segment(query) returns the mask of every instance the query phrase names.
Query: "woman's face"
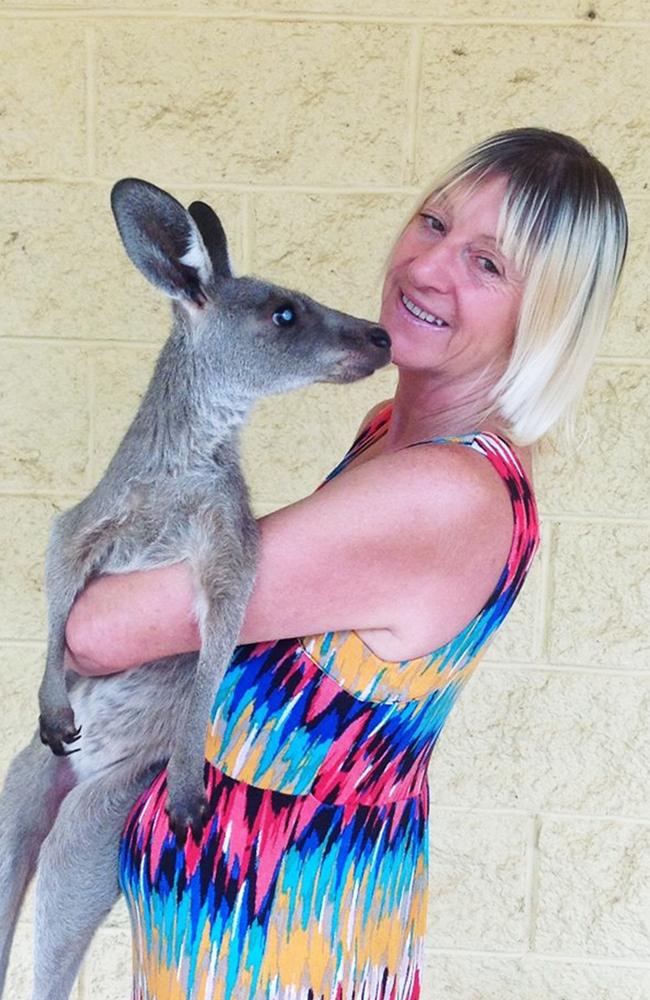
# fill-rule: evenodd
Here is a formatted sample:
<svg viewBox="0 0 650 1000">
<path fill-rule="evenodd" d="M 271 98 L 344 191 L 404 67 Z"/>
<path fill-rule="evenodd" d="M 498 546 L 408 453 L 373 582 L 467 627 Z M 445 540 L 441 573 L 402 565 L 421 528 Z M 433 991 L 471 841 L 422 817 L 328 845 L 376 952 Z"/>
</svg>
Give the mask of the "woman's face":
<svg viewBox="0 0 650 1000">
<path fill-rule="evenodd" d="M 506 178 L 499 176 L 483 182 L 469 197 L 462 200 L 455 191 L 443 201 L 432 196 L 407 226 L 393 249 L 383 288 L 380 322 L 392 336 L 392 362 L 407 369 L 444 371 L 455 376 L 471 375 L 495 359 L 504 365 L 509 357 L 521 301 L 523 282 L 511 263 L 497 249 L 495 240 L 498 216 L 506 188 Z"/>
</svg>

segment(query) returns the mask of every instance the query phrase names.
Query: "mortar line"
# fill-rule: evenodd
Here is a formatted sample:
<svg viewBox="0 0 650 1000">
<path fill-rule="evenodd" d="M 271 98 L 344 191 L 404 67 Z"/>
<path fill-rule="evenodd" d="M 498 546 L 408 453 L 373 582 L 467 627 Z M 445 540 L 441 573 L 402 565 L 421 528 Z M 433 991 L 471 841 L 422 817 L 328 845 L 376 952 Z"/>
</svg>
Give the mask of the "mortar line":
<svg viewBox="0 0 650 1000">
<path fill-rule="evenodd" d="M 195 191 L 198 187 L 207 192 L 220 192 L 241 193 L 252 192 L 289 194 L 293 193 L 308 194 L 322 194 L 407 195 L 416 196 L 422 191 L 422 184 L 418 182 L 412 185 L 396 184 L 378 184 L 366 183 L 355 185 L 324 185 L 320 184 L 304 185 L 283 182 L 267 183 L 256 181 L 242 182 L 230 181 L 216 182 L 212 179 L 198 179 L 189 184 L 185 181 L 169 180 L 159 177 L 158 184 L 180 191 Z M 0 184 L 58 183 L 106 185 L 114 182 L 116 175 L 99 173 L 92 176 L 61 174 L 38 174 L 22 176 L 0 175 Z M 625 201 L 633 200 L 642 203 L 650 201 L 650 193 L 632 190 L 624 192 Z"/>
<path fill-rule="evenodd" d="M 597 365 L 610 366 L 630 364 L 638 366 L 646 366 L 650 365 L 650 358 L 634 357 L 627 358 L 624 356 L 604 355 L 600 357 L 596 356 L 595 363 Z"/>
<path fill-rule="evenodd" d="M 613 816 L 609 813 L 581 813 L 540 809 L 537 814 L 540 824 L 545 820 L 566 820 L 590 823 L 613 823 L 619 826 L 650 826 L 650 816 Z"/>
<path fill-rule="evenodd" d="M 650 524 L 650 516 L 638 516 L 621 514 L 609 515 L 602 515 L 594 513 L 586 513 L 576 514 L 569 512 L 546 510 L 540 507 L 540 518 L 545 522 L 588 524 L 605 524 L 646 525 Z"/>
<path fill-rule="evenodd" d="M 87 444 L 88 450 L 85 481 L 86 488 L 89 492 L 95 483 L 94 470 L 95 436 L 96 431 L 95 424 L 96 382 L 96 358 L 90 353 L 87 359 L 88 369 L 88 389 L 87 393 L 88 415 L 88 437 Z"/>
<path fill-rule="evenodd" d="M 571 955 L 537 952 L 526 957 L 526 961 L 532 960 L 550 962 L 557 964 L 578 964 L 587 966 L 608 967 L 608 966 L 625 969 L 631 968 L 638 969 L 650 969 L 650 961 L 638 960 L 629 960 L 625 958 L 617 959 L 613 957 L 598 957 L 590 958 L 583 955 Z"/>
<path fill-rule="evenodd" d="M 524 673 L 535 671 L 555 674 L 580 675 L 610 679 L 615 677 L 629 680 L 637 678 L 644 679 L 650 679 L 650 668 L 614 667 L 605 666 L 599 667 L 588 664 L 577 663 L 563 664 L 541 660 L 527 661 L 517 661 L 502 659 L 488 659 L 487 652 L 481 662 L 481 669 L 508 672 L 518 671 Z"/>
<path fill-rule="evenodd" d="M 38 336 L 0 336 L 0 343 L 9 343 L 15 345 L 37 344 L 42 345 L 55 345 L 59 346 L 71 344 L 101 348 L 108 346 L 122 345 L 127 348 L 134 347 L 151 347 L 156 350 L 161 348 L 164 338 L 154 340 L 115 338 L 108 337 L 104 338 Z"/>
<path fill-rule="evenodd" d="M 435 26 L 482 26 L 543 27 L 576 27 L 588 30 L 607 29 L 637 29 L 650 27 L 650 22 L 643 20 L 613 20 L 581 18 L 527 18 L 500 17 L 480 18 L 476 17 L 454 18 L 370 14 L 366 15 L 319 12 L 246 11 L 229 11 L 189 10 L 175 11 L 167 9 L 141 11 L 136 8 L 113 10 L 103 7 L 83 7 L 72 10 L 26 10 L 22 8 L 12 8 L 0 10 L 0 18 L 6 19 L 43 20 L 64 20 L 92 18 L 107 20 L 192 20 L 309 23 L 324 23 Z"/>
<path fill-rule="evenodd" d="M 539 901 L 539 838 L 541 830 L 541 822 L 538 814 L 534 814 L 530 819 L 528 834 L 526 862 L 526 882 L 525 913 L 527 924 L 527 931 L 528 951 L 533 953 Z"/>
<path fill-rule="evenodd" d="M 458 948 L 440 948 L 430 946 L 427 951 L 431 954 L 446 956 L 462 955 L 503 959 L 518 958 L 527 964 L 534 962 L 547 962 L 557 964 L 576 964 L 584 966 L 605 967 L 644 969 L 650 969 L 650 961 L 637 960 L 624 958 L 618 959 L 611 957 L 587 957 L 581 954 L 574 955 L 539 952 L 532 953 L 513 950 L 494 951 Z"/>
<path fill-rule="evenodd" d="M 253 209 L 251 193 L 252 192 L 248 191 L 243 194 L 242 201 L 241 219 L 242 235 L 242 274 L 251 274 L 253 265 L 254 234 L 253 217 Z"/>
<path fill-rule="evenodd" d="M 2 640 L 1 643 L 3 647 L 29 648 L 33 647 L 46 648 L 47 644 L 46 637 L 41 640 L 20 639 Z"/>
<path fill-rule="evenodd" d="M 548 655 L 548 646 L 550 635 L 551 603 L 552 597 L 551 551 L 554 547 L 556 528 L 555 522 L 544 521 L 545 537 L 546 544 L 542 545 L 541 560 L 541 581 L 538 611 L 538 621 L 534 629 L 533 646 L 534 654 L 541 659 L 546 659 Z"/>
<path fill-rule="evenodd" d="M 87 25 L 85 31 L 86 65 L 86 99 L 85 103 L 86 113 L 86 167 L 90 177 L 94 174 L 96 165 L 95 144 L 95 132 L 96 112 L 95 103 L 96 97 L 95 82 L 96 31 L 93 25 Z"/>
<path fill-rule="evenodd" d="M 405 155 L 402 178 L 405 183 L 412 182 L 415 169 L 420 87 L 421 77 L 422 51 L 422 34 L 414 26 L 410 29 L 408 63 L 407 102 L 407 127 L 404 139 Z"/>
<path fill-rule="evenodd" d="M 246 193 L 312 194 L 415 195 L 420 191 L 419 186 L 406 186 L 402 184 L 380 184 L 366 183 L 342 185 L 302 184 L 295 184 L 283 182 L 269 183 L 253 181 L 244 182 L 230 181 L 217 182 L 212 179 L 196 179 L 191 182 L 168 179 L 158 176 L 158 183 L 176 190 L 193 192 L 199 188 L 207 192 Z M 37 174 L 19 177 L 0 175 L 0 184 L 27 184 L 48 183 L 91 184 L 102 186 L 114 182 L 115 175 L 98 173 L 92 176 L 61 174 Z"/>
</svg>

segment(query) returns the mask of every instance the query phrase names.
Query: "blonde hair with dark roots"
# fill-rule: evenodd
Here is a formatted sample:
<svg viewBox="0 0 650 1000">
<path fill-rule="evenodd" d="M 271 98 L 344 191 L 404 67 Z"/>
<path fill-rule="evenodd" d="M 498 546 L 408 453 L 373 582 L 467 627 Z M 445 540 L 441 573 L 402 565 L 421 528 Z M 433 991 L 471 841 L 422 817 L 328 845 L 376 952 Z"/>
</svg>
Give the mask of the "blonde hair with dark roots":
<svg viewBox="0 0 650 1000">
<path fill-rule="evenodd" d="M 495 414 L 516 443 L 525 446 L 541 439 L 551 428 L 560 425 L 568 441 L 573 441 L 576 411 L 610 314 L 628 244 L 627 214 L 619 188 L 609 170 L 578 141 L 562 134 L 539 128 L 520 128 L 497 133 L 470 149 L 460 160 L 443 170 L 425 199 L 449 193 L 460 185 L 466 195 L 487 179 L 502 174 L 508 181 L 497 229 L 497 242 L 505 256 L 512 261 L 524 280 L 521 306 L 510 361 L 490 391 L 490 406 L 480 417 Z"/>
</svg>

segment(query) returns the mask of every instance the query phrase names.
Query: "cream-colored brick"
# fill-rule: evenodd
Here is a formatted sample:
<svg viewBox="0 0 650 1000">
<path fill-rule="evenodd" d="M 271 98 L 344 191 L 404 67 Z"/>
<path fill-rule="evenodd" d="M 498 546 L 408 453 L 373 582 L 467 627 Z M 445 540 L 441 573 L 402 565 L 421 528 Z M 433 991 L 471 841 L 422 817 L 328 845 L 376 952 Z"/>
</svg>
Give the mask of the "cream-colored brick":
<svg viewBox="0 0 650 1000">
<path fill-rule="evenodd" d="M 180 182 L 282 182 L 302 184 L 374 184 L 401 183 L 407 121 L 405 113 L 409 40 L 407 30 L 386 25 L 190 20 L 184 23 L 159 19 L 153 32 L 149 22 L 125 21 L 116 26 L 105 22 L 97 27 L 97 164 L 101 174 L 156 174 Z"/>
<path fill-rule="evenodd" d="M 650 971 L 646 968 L 626 968 L 620 965 L 592 964 L 569 961 L 558 962 L 532 955 L 502 958 L 462 952 L 458 954 L 440 954 L 427 947 L 425 954 L 422 1000 L 646 1000 L 650 992 Z"/>
<path fill-rule="evenodd" d="M 5 330 L 14 336 L 67 337 L 91 339 L 153 339 L 166 322 L 169 310 L 165 298 L 149 286 L 128 260 L 116 228 L 109 201 L 111 184 L 66 184 L 50 182 L 4 186 L 6 195 L 0 204 L 0 217 L 10 236 L 1 249 L 0 273 L 4 286 L 12 293 L 6 296 Z"/>
<path fill-rule="evenodd" d="M 574 450 L 547 447 L 542 450 L 535 465 L 538 502 L 542 510 L 555 515 L 560 514 L 648 517 L 650 513 L 650 372 L 647 367 L 598 365 L 591 373 L 576 429 L 577 438 L 583 442 Z"/>
<path fill-rule="evenodd" d="M 71 21 L 37 20 L 4 20 L 0 44 L 0 92 L 3 96 L 0 138 L 0 174 L 4 177 L 20 177 L 50 174 L 56 172 L 77 175 L 85 173 L 85 43 L 83 27 Z"/>
<path fill-rule="evenodd" d="M 444 18 L 453 20 L 463 18 L 492 19 L 507 18 L 521 21 L 542 19 L 579 20 L 596 24 L 604 20 L 632 19 L 649 20 L 645 0 L 548 0 L 543 10 L 532 4 L 522 5 L 521 0 L 493 0 L 488 10 L 480 0 L 353 0 L 297 0 L 179 0 L 140 0 L 137 8 L 141 11 L 184 11 L 239 12 L 243 16 L 256 12 L 265 12 L 293 14 L 341 14 L 354 17 Z M 45 9 L 61 7 L 61 0 L 30 0 L 29 4 L 17 0 L 2 0 L 13 9 L 30 8 Z M 110 9 L 132 9 L 132 0 L 110 0 Z M 66 0 L 65 8 L 83 8 L 88 6 L 88 0 Z M 104 7 L 109 6 L 109 0 L 105 0 Z"/>
<path fill-rule="evenodd" d="M 427 928 L 428 941 L 433 947 L 493 950 L 498 951 L 523 948 L 526 939 L 525 908 L 525 877 L 528 831 L 527 817 L 464 813 L 447 813 L 432 809 L 430 821 L 430 868 Z"/>
<path fill-rule="evenodd" d="M 5 292 L 3 303 L 3 332 L 14 336 L 69 337 L 89 339 L 161 340 L 170 324 L 169 300 L 146 281 L 129 260 L 119 237 L 110 205 L 111 183 L 38 183 L 4 184 L 0 189 L 0 230 L 9 234 L 0 247 L 0 281 Z M 212 192 L 175 187 L 169 192 L 185 205 L 196 199 L 208 201 L 220 215 L 227 232 L 235 266 L 242 258 L 241 224 L 241 196 L 226 192 Z M 161 186 L 162 179 L 144 165 L 144 178 Z"/>
<path fill-rule="evenodd" d="M 549 632 L 549 658 L 556 663 L 649 668 L 647 610 L 650 605 L 650 530 L 647 524 L 566 523 L 557 526 L 557 537 L 552 567 L 552 597 Z"/>
<path fill-rule="evenodd" d="M 0 754 L 0 786 L 4 781 L 8 767 L 14 756 L 28 744 L 36 728 L 38 719 L 38 705 L 37 694 L 45 663 L 45 645 L 39 643 L 29 644 L 8 644 L 0 646 L 0 699 L 4 707 L 4 718 L 2 750 Z"/>
<path fill-rule="evenodd" d="M 611 30 L 545 26 L 464 26 L 423 28 L 424 41 L 415 178 L 425 184 L 449 161 L 456 159 L 468 146 L 500 130 L 529 124 L 567 133 L 588 145 L 610 168 L 623 187 L 640 192 L 647 186 L 650 127 L 650 91 L 646 85 L 647 67 L 646 53 L 650 42 L 650 28 Z M 625 65 L 625 74 L 613 69 Z"/>
<path fill-rule="evenodd" d="M 609 325 L 604 335 L 599 354 L 603 356 L 626 356 L 647 358 L 650 354 L 650 341 L 648 317 L 650 313 L 650 285 L 647 280 L 650 269 L 650 215 L 647 201 L 638 201 L 633 198 L 626 198 L 626 205 L 630 229 L 628 250 Z"/>
<path fill-rule="evenodd" d="M 378 319 L 381 303 L 382 271 L 392 244 L 414 206 L 413 196 L 326 194 L 260 194 L 254 196 L 253 270 L 264 278 L 304 292 L 332 307 L 374 320 Z"/>
<path fill-rule="evenodd" d="M 149 347 L 125 346 L 98 347 L 93 350 L 92 356 L 94 387 L 94 424 L 92 462 L 92 485 L 98 482 L 137 411 L 141 399 L 153 374 L 156 360 L 161 344 Z"/>
<path fill-rule="evenodd" d="M 127 928 L 102 927 L 98 930 L 88 951 L 80 973 L 81 988 L 80 993 L 80 1000 L 122 1000 L 131 995 L 132 985 L 132 962 L 130 933 Z"/>
<path fill-rule="evenodd" d="M 522 21 L 541 19 L 578 19 L 590 23 L 589 11 L 597 11 L 597 20 L 608 18 L 648 19 L 648 11 L 642 0 L 548 0 L 543 9 L 532 3 L 523 3 L 519 0 L 492 0 L 488 7 L 480 0 L 353 0 L 304 0 L 258 0 L 259 9 L 287 12 L 329 13 L 375 17 L 385 16 L 392 17 L 441 18 L 449 19 L 474 18 L 485 20 L 507 18 Z M 251 0 L 221 0 L 226 8 L 249 12 L 252 8 Z M 214 0 L 197 0 L 197 5 L 208 6 L 214 10 Z M 183 0 L 166 0 L 179 6 Z"/>
<path fill-rule="evenodd" d="M 548 954 L 576 956 L 597 956 L 646 960 L 650 946 L 650 826 L 646 824 L 627 824 L 587 819 L 545 819 L 541 826 L 539 845 L 538 901 L 535 926 L 534 949 Z"/>
<path fill-rule="evenodd" d="M 2 348 L 3 374 L 3 391 L 0 397 L 0 425 L 3 429 L 0 442 L 0 480 L 4 490 L 49 490 L 70 493 L 84 486 L 88 459 L 88 374 L 86 349 L 79 345 L 36 344 L 24 341 L 20 343 L 5 343 Z"/>
<path fill-rule="evenodd" d="M 430 779 L 433 801 L 444 806 L 521 809 L 531 814 L 557 810 L 650 819 L 646 778 L 650 759 L 650 734 L 647 723 L 650 711 L 650 677 L 596 676 L 592 673 L 557 673 L 540 669 L 507 670 L 481 666 L 454 708 L 432 757 Z"/>
<path fill-rule="evenodd" d="M 0 640 L 44 640 L 46 633 L 46 613 L 44 591 L 44 560 L 52 519 L 63 509 L 63 505 L 47 497 L 0 497 L 0 550 L 3 554 L 3 564 L 7 568 L 0 576 Z"/>
<path fill-rule="evenodd" d="M 291 503 L 311 493 L 340 461 L 351 445 L 358 428 L 367 411 L 379 401 L 392 397 L 394 390 L 394 368 L 390 366 L 359 382 L 340 386 L 332 384 L 314 386 L 279 397 L 270 397 L 258 403 L 242 436 L 244 472 L 250 485 L 256 511 L 269 505 L 280 506 Z"/>
</svg>

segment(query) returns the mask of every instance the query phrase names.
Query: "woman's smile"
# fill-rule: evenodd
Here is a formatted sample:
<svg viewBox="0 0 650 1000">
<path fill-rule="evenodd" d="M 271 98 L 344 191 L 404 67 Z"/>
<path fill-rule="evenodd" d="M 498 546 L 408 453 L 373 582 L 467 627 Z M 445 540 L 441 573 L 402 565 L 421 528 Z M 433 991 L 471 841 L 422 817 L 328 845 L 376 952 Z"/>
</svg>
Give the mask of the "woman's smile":
<svg viewBox="0 0 650 1000">
<path fill-rule="evenodd" d="M 427 310 L 426 307 L 416 300 L 407 295 L 404 291 L 400 291 L 400 302 L 407 312 L 421 322 L 425 322 L 428 325 L 436 327 L 440 329 L 448 327 L 449 323 L 445 321 L 442 317 L 432 311 Z"/>
</svg>

